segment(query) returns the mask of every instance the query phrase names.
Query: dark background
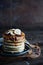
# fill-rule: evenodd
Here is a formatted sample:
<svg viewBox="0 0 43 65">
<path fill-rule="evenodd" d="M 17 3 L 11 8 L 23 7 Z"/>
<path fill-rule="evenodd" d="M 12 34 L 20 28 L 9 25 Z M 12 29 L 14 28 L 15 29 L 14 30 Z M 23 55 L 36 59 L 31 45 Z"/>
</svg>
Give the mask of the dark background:
<svg viewBox="0 0 43 65">
<path fill-rule="evenodd" d="M 19 28 L 22 29 L 26 33 L 26 38 L 30 43 L 35 43 L 35 44 L 38 43 L 40 46 L 41 47 L 41 56 L 39 58 L 33 60 L 31 59 L 31 63 L 32 65 L 43 65 L 43 0 L 0 0 L 0 37 L 2 37 L 2 34 L 4 31 L 11 28 Z M 3 63 L 1 64 L 2 65 L 5 63 L 0 61 L 0 63 Z M 30 65 L 27 63 L 27 65 Z M 29 30 L 31 30 L 29 31 Z M 17 62 L 16 63 L 17 64 Z M 3 58 L 2 58 L 3 59 Z M 26 61 L 27 62 L 27 61 Z M 29 61 L 28 61 L 29 62 Z M 15 62 L 14 63 L 15 63 Z M 21 63 L 21 62 L 20 62 Z M 6 65 L 6 64 L 5 65 Z"/>
<path fill-rule="evenodd" d="M 0 29 L 4 29 L 13 28 L 14 27 L 15 28 L 19 28 L 25 30 L 33 30 L 31 29 L 36 30 L 43 30 L 43 0 L 0 0 Z"/>
</svg>

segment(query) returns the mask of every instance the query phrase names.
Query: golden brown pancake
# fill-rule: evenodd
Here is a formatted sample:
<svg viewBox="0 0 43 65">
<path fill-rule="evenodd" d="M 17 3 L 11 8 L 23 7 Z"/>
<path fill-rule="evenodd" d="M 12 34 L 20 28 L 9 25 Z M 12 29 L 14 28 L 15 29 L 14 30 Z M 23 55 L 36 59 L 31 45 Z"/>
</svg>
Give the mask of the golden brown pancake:
<svg viewBox="0 0 43 65">
<path fill-rule="evenodd" d="M 7 31 L 3 34 L 4 42 L 3 47 L 5 52 L 20 52 L 24 51 L 25 47 L 25 33 L 21 32 L 21 35 L 19 31 L 19 34 L 16 34 L 14 33 L 15 29 L 11 29 Z M 18 32 L 17 29 L 16 31 Z"/>
<path fill-rule="evenodd" d="M 15 34 L 13 35 L 9 34 L 5 34 L 4 32 L 3 37 L 5 42 L 22 42 L 23 39 L 25 39 L 25 33 L 24 35 L 23 31 L 21 35 L 15 35 Z"/>
</svg>

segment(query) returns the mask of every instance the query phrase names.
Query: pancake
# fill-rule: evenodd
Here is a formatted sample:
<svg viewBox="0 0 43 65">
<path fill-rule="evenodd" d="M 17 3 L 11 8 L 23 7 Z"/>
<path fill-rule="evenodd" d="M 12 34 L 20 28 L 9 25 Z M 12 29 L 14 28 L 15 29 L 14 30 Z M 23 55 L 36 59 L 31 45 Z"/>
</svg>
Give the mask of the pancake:
<svg viewBox="0 0 43 65">
<path fill-rule="evenodd" d="M 3 34 L 4 41 L 7 42 L 22 42 L 24 40 L 25 36 L 25 33 L 24 35 L 23 31 L 21 35 L 13 35 L 7 34 Z"/>
<path fill-rule="evenodd" d="M 4 42 L 4 45 L 8 45 L 13 46 L 13 45 L 17 46 L 21 44 L 22 44 L 23 41 L 25 44 L 25 40 L 26 39 L 22 40 L 22 42 L 9 42 Z"/>
<path fill-rule="evenodd" d="M 19 45 L 11 45 L 13 46 L 9 45 L 3 45 L 4 51 L 7 52 L 13 52 L 11 51 L 16 52 L 22 52 L 24 50 L 25 46 L 23 42 Z"/>
<path fill-rule="evenodd" d="M 4 41 L 3 46 L 3 50 L 6 52 L 20 52 L 24 51 L 25 47 L 25 33 L 23 32 L 19 29 L 11 29 L 7 31 L 3 34 Z"/>
</svg>

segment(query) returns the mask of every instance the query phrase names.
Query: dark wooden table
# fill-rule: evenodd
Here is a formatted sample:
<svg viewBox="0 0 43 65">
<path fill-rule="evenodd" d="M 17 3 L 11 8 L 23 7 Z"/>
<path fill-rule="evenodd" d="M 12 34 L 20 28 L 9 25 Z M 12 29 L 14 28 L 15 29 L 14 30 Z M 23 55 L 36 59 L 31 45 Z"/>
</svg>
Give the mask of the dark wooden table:
<svg viewBox="0 0 43 65">
<path fill-rule="evenodd" d="M 18 64 L 19 65 L 24 64 L 25 65 L 29 65 L 30 62 L 30 65 L 39 65 L 37 64 L 41 65 L 39 64 L 43 65 L 43 31 L 26 31 L 28 32 L 24 31 L 26 35 L 26 39 L 32 44 L 38 42 L 40 47 L 41 47 L 41 52 L 42 50 L 40 57 L 38 58 L 33 59 L 29 58 L 29 57 L 28 53 L 22 56 L 16 57 L 1 57 L 0 55 L 0 65 L 17 65 Z M 0 34 L 1 34 L 1 33 L 0 32 Z"/>
</svg>

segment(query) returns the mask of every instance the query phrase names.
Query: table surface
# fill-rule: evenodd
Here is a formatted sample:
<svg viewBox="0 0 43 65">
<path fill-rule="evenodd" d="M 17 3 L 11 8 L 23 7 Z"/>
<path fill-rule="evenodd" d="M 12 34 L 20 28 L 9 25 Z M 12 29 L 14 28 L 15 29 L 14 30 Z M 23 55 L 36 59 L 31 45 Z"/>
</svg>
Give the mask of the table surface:
<svg viewBox="0 0 43 65">
<path fill-rule="evenodd" d="M 30 65 L 34 65 L 35 64 L 36 65 L 37 63 L 41 64 L 43 64 L 43 31 L 24 31 L 26 35 L 26 39 L 32 44 L 38 42 L 41 48 L 41 52 L 42 50 L 40 57 L 38 58 L 33 59 L 29 58 L 28 54 L 22 55 L 24 56 L 14 57 L 1 57 L 0 55 L 0 65 L 4 65 L 2 64 L 7 65 L 17 65 L 18 64 L 19 65 L 24 64 L 25 65 L 29 65 L 30 62 Z M 0 32 L 0 34 L 1 34 L 1 33 Z M 1 37 L 1 36 L 0 35 L 0 37 Z M 41 63 L 39 63 L 39 62 L 40 62 Z"/>
</svg>

